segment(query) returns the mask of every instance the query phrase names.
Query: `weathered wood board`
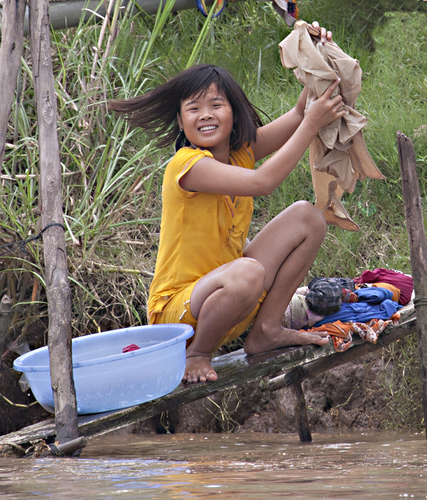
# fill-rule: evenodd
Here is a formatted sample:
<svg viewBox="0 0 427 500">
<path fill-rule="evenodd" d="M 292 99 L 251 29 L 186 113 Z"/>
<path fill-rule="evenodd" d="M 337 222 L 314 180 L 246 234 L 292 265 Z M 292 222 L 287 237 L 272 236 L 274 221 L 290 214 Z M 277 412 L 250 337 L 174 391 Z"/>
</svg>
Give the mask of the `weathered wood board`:
<svg viewBox="0 0 427 500">
<path fill-rule="evenodd" d="M 241 350 L 215 358 L 213 364 L 218 374 L 218 381 L 193 384 L 180 384 L 175 391 L 159 399 L 121 410 L 79 417 L 79 433 L 88 438 L 116 430 L 138 421 L 147 419 L 167 410 L 202 398 L 223 390 L 241 386 L 264 377 L 271 377 L 285 371 L 286 373 L 267 381 L 270 390 L 277 389 L 321 372 L 343 364 L 351 360 L 384 347 L 397 340 L 416 332 L 416 320 L 413 308 L 409 308 L 402 316 L 400 325 L 389 325 L 379 338 L 376 344 L 365 342 L 360 339 L 354 339 L 352 346 L 342 354 L 335 351 L 331 342 L 323 347 L 313 346 L 293 347 L 253 356 L 248 356 Z M 53 418 L 0 437 L 0 446 L 6 444 L 28 445 L 43 440 L 53 439 L 55 435 L 55 423 Z"/>
</svg>

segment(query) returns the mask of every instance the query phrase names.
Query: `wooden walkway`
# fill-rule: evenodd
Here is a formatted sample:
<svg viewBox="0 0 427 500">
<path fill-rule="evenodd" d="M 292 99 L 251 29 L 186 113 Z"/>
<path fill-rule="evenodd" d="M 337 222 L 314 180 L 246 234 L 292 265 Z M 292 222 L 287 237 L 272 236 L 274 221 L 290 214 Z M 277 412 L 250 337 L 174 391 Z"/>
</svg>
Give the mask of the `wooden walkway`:
<svg viewBox="0 0 427 500">
<path fill-rule="evenodd" d="M 415 332 L 417 327 L 414 307 L 405 307 L 398 325 L 389 325 L 380 336 L 376 344 L 365 342 L 359 338 L 355 338 L 350 348 L 342 353 L 335 352 L 332 342 L 325 346 L 307 346 L 287 348 L 249 357 L 241 350 L 220 356 L 213 360 L 213 364 L 218 374 L 218 381 L 192 384 L 181 384 L 172 393 L 153 401 L 125 409 L 98 414 L 79 416 L 79 433 L 87 438 L 104 434 L 127 426 L 132 423 L 150 418 L 162 412 L 230 388 L 236 388 L 267 376 L 268 390 L 274 390 L 288 386 L 292 394 L 299 433 L 300 441 L 311 441 L 311 435 L 306 413 L 305 403 L 301 383 L 305 379 L 344 364 L 350 361 L 382 348 Z M 0 437 L 0 447 L 7 445 L 28 447 L 40 441 L 55 441 L 55 420 L 52 418 L 6 435 Z"/>
</svg>

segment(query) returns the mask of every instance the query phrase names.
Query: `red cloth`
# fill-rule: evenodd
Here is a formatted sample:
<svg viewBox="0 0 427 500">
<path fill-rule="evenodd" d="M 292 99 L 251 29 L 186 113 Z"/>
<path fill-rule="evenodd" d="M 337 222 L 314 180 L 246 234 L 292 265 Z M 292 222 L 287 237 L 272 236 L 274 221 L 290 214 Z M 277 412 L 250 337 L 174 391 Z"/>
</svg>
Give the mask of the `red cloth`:
<svg viewBox="0 0 427 500">
<path fill-rule="evenodd" d="M 141 348 L 135 344 L 130 344 L 122 349 L 123 354 L 124 353 L 129 352 L 136 350 L 138 350 Z"/>
<path fill-rule="evenodd" d="M 358 302 L 358 296 L 352 291 L 345 288 L 343 288 L 342 291 L 342 303 L 354 303 Z"/>
<path fill-rule="evenodd" d="M 388 269 L 379 268 L 372 271 L 367 270 L 362 273 L 360 277 L 354 279 L 355 283 L 361 284 L 366 283 L 371 283 L 384 282 L 393 285 L 401 291 L 399 303 L 405 306 L 411 299 L 413 288 L 413 278 L 399 271 L 390 270 Z"/>
</svg>

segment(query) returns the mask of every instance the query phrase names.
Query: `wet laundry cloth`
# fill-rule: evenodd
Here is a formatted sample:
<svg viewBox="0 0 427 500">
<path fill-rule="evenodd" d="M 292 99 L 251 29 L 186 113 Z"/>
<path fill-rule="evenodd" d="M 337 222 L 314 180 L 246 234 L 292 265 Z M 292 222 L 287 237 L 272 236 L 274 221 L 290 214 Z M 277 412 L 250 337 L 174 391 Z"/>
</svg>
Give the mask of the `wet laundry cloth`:
<svg viewBox="0 0 427 500">
<path fill-rule="evenodd" d="M 327 280 L 331 282 L 335 282 L 337 283 L 343 288 L 350 289 L 348 290 L 354 291 L 356 287 L 355 284 L 354 280 L 352 278 L 332 277 L 324 278 L 326 277 L 315 277 L 308 283 L 308 288 L 312 288 L 318 281 L 323 280 Z"/>
<path fill-rule="evenodd" d="M 357 284 L 358 289 L 362 288 L 373 287 L 385 288 L 391 291 L 393 295 L 391 300 L 398 302 L 400 301 L 400 297 L 401 293 L 399 289 L 393 285 L 392 285 L 388 283 L 381 282 L 377 282 L 379 283 L 366 283 L 358 285 Z"/>
<path fill-rule="evenodd" d="M 285 312 L 282 322 L 284 327 L 298 330 L 304 328 L 310 327 L 323 318 L 323 316 L 317 314 L 311 310 L 309 308 L 306 298 L 309 288 L 306 286 L 297 289 L 292 298 Z"/>
<path fill-rule="evenodd" d="M 354 279 L 355 283 L 359 285 L 366 283 L 378 283 L 382 282 L 391 284 L 400 290 L 400 298 L 399 302 L 402 306 L 408 304 L 411 299 L 413 290 L 413 281 L 412 277 L 399 271 L 392 270 L 390 269 L 378 268 L 372 271 L 367 270 L 362 273 L 360 277 Z"/>
<path fill-rule="evenodd" d="M 353 291 L 343 288 L 342 291 L 343 292 L 342 299 L 342 303 L 351 303 L 358 302 L 358 296 Z"/>
<path fill-rule="evenodd" d="M 310 309 L 316 313 L 322 315 L 328 315 L 339 311 L 343 302 L 354 302 L 358 300 L 351 295 L 353 289 L 355 291 L 355 283 L 349 278 L 327 278 L 315 277 L 310 282 L 308 286 L 309 290 L 306 296 L 306 300 Z M 343 297 L 346 299 L 343 301 Z"/>
<path fill-rule="evenodd" d="M 400 317 L 400 313 L 395 313 L 387 320 L 377 319 L 373 319 L 367 323 L 361 323 L 357 322 L 353 323 L 355 331 L 363 340 L 368 341 L 372 343 L 376 343 L 379 336 L 382 331 L 390 324 L 398 324 Z"/>
<path fill-rule="evenodd" d="M 353 334 L 356 333 L 364 340 L 375 344 L 377 341 L 379 336 L 389 324 L 397 324 L 400 318 L 399 313 L 395 313 L 388 320 L 377 319 L 373 319 L 366 323 L 356 322 L 350 322 L 344 323 L 338 320 L 332 323 L 328 323 L 305 330 L 311 332 L 326 332 L 330 335 L 334 345 L 335 350 L 338 352 L 344 352 L 351 346 L 353 338 Z"/>
<path fill-rule="evenodd" d="M 391 284 L 378 282 L 379 283 L 370 284 L 372 287 L 385 288 L 391 291 L 393 295 L 391 300 L 396 301 L 394 302 L 399 302 L 400 300 L 401 291 L 398 288 Z"/>
<path fill-rule="evenodd" d="M 320 326 L 325 323 L 332 323 L 336 321 L 349 322 L 356 322 L 365 323 L 373 319 L 380 319 L 387 320 L 401 308 L 402 306 L 395 302 L 389 299 L 387 299 L 378 304 L 369 304 L 365 302 L 350 303 L 342 304 L 341 308 L 338 312 L 324 317 L 324 318 L 314 325 L 315 327 Z"/>
<path fill-rule="evenodd" d="M 318 279 L 310 288 L 309 284 L 309 292 L 307 293 L 306 300 L 311 310 L 318 314 L 325 315 L 330 315 L 340 310 L 342 302 L 342 287 L 337 282 L 324 279 Z"/>
<path fill-rule="evenodd" d="M 373 287 L 367 288 L 362 288 L 355 291 L 355 294 L 358 296 L 359 302 L 364 302 L 370 304 L 379 304 L 387 299 L 392 301 L 393 297 L 393 292 L 385 288 Z"/>
<path fill-rule="evenodd" d="M 350 333 L 348 338 L 345 339 L 340 337 L 332 336 L 331 336 L 334 346 L 335 351 L 338 352 L 343 352 L 345 351 L 351 346 L 352 342 L 352 333 Z"/>
<path fill-rule="evenodd" d="M 333 323 L 327 323 L 317 327 L 313 327 L 304 331 L 314 332 L 325 332 L 329 334 L 333 342 L 335 351 L 339 352 L 343 352 L 349 348 L 352 342 L 353 327 L 351 323 L 342 323 L 341 321 L 337 321 Z"/>
<path fill-rule="evenodd" d="M 327 332 L 329 335 L 339 337 L 345 339 L 351 338 L 351 334 L 353 330 L 352 323 L 344 323 L 338 320 L 335 322 L 331 322 L 322 324 L 321 326 L 317 326 L 302 330 L 303 331 L 314 332 L 312 333 L 319 332 Z"/>
<path fill-rule="evenodd" d="M 366 147 L 362 131 L 367 122 L 366 118 L 354 108 L 361 89 L 361 80 L 362 72 L 358 62 L 346 54 L 333 42 L 320 43 L 320 37 L 310 37 L 307 22 L 297 21 L 291 34 L 284 39 L 279 45 L 282 65 L 287 68 L 293 68 L 296 77 L 308 90 L 306 109 L 310 106 L 311 102 L 321 96 L 338 76 L 342 80 L 336 91 L 342 93 L 345 115 L 321 130 L 309 147 L 311 172 L 316 200 L 316 207 L 321 210 L 328 224 L 336 225 L 345 229 L 357 231 L 359 227 L 352 220 L 341 202 L 341 197 L 344 192 L 353 192 L 357 179 L 363 180 L 367 177 L 378 179 L 385 179 L 373 161 Z"/>
</svg>

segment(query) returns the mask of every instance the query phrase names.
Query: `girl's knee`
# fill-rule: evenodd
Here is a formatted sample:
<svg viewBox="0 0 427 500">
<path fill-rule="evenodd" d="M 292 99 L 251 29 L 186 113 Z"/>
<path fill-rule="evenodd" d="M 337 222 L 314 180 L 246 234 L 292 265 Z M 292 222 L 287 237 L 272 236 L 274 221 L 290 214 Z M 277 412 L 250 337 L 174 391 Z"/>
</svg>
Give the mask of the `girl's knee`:
<svg viewBox="0 0 427 500">
<path fill-rule="evenodd" d="M 237 288 L 238 293 L 253 295 L 258 298 L 264 290 L 265 273 L 265 269 L 263 265 L 255 259 L 246 257 L 242 257 L 233 262 L 233 271 L 229 276 L 228 286 Z"/>
<path fill-rule="evenodd" d="M 325 236 L 327 228 L 327 224 L 325 219 L 321 211 L 308 201 L 297 201 L 292 206 L 297 212 L 302 224 L 304 224 L 310 232 L 315 231 Z"/>
</svg>

